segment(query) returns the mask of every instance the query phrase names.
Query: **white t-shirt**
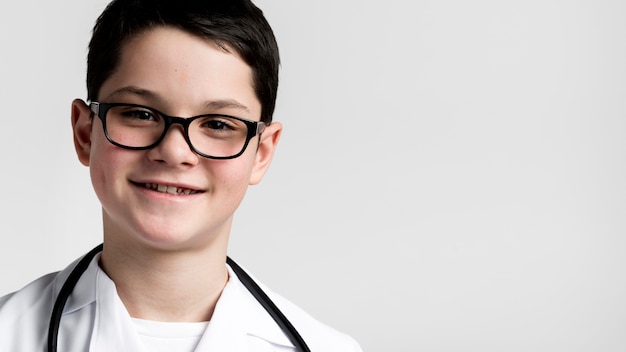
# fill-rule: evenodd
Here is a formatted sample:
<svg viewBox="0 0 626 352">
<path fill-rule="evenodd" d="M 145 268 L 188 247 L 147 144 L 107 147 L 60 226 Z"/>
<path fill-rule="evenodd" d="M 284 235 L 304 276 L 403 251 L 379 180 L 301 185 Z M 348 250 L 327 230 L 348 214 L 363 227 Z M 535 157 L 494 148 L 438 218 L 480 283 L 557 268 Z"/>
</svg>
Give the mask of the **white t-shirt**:
<svg viewBox="0 0 626 352">
<path fill-rule="evenodd" d="M 137 329 L 143 343 L 146 351 L 157 352 L 193 352 L 197 346 L 209 323 L 207 322 L 198 322 L 194 323 L 184 322 L 165 322 L 151 321 L 132 318 L 133 322 Z"/>
</svg>

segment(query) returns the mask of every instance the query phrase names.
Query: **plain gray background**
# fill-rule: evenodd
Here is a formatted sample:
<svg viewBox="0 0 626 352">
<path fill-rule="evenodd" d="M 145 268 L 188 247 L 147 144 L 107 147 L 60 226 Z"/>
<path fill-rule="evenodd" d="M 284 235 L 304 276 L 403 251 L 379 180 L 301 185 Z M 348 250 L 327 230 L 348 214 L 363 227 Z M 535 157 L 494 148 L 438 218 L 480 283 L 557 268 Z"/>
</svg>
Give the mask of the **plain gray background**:
<svg viewBox="0 0 626 352">
<path fill-rule="evenodd" d="M 276 118 L 286 127 L 274 162 L 262 184 L 251 188 L 237 215 L 229 253 L 269 285 L 323 321 L 356 337 L 367 351 L 626 351 L 626 215 L 626 4 L 618 0 L 467 1 L 259 0 L 278 37 L 283 62 Z M 86 48 L 93 22 L 108 1 L 100 0 L 0 2 L 0 71 L 2 182 L 0 230 L 0 293 L 18 289 L 40 275 L 60 269 L 98 243 L 101 237 L 100 211 L 85 168 L 76 160 L 71 139 L 69 107 L 73 97 L 85 97 L 84 81 Z"/>
</svg>

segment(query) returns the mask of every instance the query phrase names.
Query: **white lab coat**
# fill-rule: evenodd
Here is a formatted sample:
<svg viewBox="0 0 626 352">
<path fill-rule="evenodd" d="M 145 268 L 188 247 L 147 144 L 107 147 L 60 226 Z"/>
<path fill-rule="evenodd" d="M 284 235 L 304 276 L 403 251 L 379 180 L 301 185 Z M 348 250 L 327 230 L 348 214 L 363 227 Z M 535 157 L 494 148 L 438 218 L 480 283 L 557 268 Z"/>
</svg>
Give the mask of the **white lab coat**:
<svg viewBox="0 0 626 352">
<path fill-rule="evenodd" d="M 101 351 L 144 351 L 140 338 L 130 316 L 121 302 L 113 282 L 98 266 L 98 254 L 78 282 L 64 309 L 58 339 L 58 352 Z M 219 299 L 210 322 L 195 351 L 241 352 L 296 351 L 294 346 L 264 309 L 248 291 L 231 270 L 230 278 Z M 76 262 L 63 271 L 43 276 L 19 291 L 0 298 L 0 352 L 35 351 L 45 351 L 47 343 L 47 333 L 53 305 L 59 291 Z M 312 351 L 327 352 L 361 352 L 360 346 L 350 337 L 322 324 L 288 301 L 260 285 L 296 328 Z"/>
</svg>

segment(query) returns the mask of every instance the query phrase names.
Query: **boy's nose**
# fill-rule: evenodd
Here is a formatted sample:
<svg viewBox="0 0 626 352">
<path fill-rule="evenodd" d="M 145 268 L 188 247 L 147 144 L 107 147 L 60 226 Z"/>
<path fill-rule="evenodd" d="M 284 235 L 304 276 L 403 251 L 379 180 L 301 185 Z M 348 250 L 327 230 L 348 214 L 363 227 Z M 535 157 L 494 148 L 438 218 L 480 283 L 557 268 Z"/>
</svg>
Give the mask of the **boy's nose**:
<svg viewBox="0 0 626 352">
<path fill-rule="evenodd" d="M 185 138 L 184 129 L 181 125 L 173 124 L 169 128 L 161 142 L 149 151 L 149 155 L 152 160 L 163 162 L 172 165 L 194 165 L 198 163 L 200 156 L 193 151 Z"/>
</svg>

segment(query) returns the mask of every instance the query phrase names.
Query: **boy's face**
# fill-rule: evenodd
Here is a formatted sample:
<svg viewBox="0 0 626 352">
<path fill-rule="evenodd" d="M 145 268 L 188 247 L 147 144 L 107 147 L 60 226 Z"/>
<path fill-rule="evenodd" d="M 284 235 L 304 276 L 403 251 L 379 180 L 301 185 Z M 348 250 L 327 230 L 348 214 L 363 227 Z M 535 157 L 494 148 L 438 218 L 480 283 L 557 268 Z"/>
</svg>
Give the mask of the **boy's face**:
<svg viewBox="0 0 626 352">
<path fill-rule="evenodd" d="M 160 145 L 148 150 L 130 150 L 117 147 L 106 140 L 100 118 L 90 119 L 90 110 L 80 99 L 73 102 L 72 117 L 76 150 L 82 163 L 89 166 L 92 182 L 103 209 L 105 241 L 142 244 L 162 249 L 197 248 L 217 240 L 226 243 L 233 214 L 243 198 L 248 185 L 259 182 L 270 163 L 281 129 L 280 124 L 275 123 L 267 127 L 261 136 L 254 137 L 241 157 L 228 160 L 214 160 L 201 157 L 189 149 L 180 125 L 172 125 Z M 160 27 L 140 34 L 127 42 L 122 51 L 120 63 L 116 70 L 104 83 L 100 90 L 99 101 L 103 103 L 131 103 L 145 105 L 172 116 L 189 117 L 202 114 L 217 113 L 258 121 L 261 113 L 261 106 L 252 86 L 252 70 L 232 49 L 230 54 L 208 41 L 171 27 Z M 173 194 L 158 191 L 167 187 L 171 190 L 175 187 L 192 190 L 191 194 Z"/>
</svg>

